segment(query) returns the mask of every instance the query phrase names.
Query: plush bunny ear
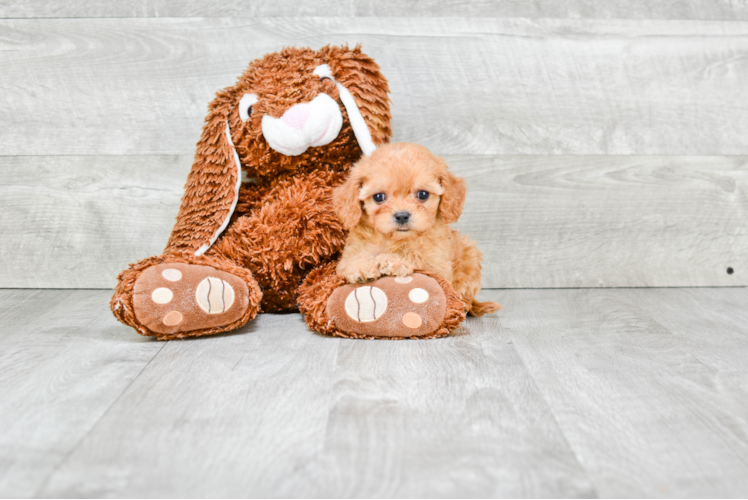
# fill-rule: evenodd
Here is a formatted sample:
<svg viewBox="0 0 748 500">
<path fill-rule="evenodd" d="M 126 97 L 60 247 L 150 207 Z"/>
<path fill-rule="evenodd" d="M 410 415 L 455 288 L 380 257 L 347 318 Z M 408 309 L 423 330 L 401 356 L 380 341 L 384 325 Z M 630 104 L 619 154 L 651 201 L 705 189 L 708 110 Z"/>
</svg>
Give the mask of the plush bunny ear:
<svg viewBox="0 0 748 500">
<path fill-rule="evenodd" d="M 191 172 L 188 177 L 177 220 L 166 247 L 166 252 L 188 251 L 200 256 L 212 245 L 228 224 L 238 200 L 238 193 L 241 182 L 241 166 L 232 141 L 228 120 L 229 113 L 235 96 L 228 88 L 219 92 L 216 98 L 209 106 L 209 111 L 197 149 Z"/>
<path fill-rule="evenodd" d="M 327 67 L 318 69 L 317 74 L 321 77 L 325 76 L 333 77 L 336 84 L 346 90 L 339 95 L 348 113 L 352 126 L 355 119 L 353 115 L 358 114 L 365 122 L 370 139 L 374 146 L 387 143 L 391 137 L 389 99 L 388 95 L 389 89 L 387 81 L 382 74 L 378 65 L 374 60 L 361 51 L 361 46 L 357 45 L 352 50 L 347 46 L 325 46 L 319 52 L 321 58 L 327 62 Z M 350 94 L 350 100 L 345 94 Z"/>
<path fill-rule="evenodd" d="M 446 172 L 441 180 L 442 187 L 444 188 L 444 192 L 441 196 L 439 211 L 443 220 L 448 223 L 453 223 L 457 221 L 462 212 L 465 200 L 467 187 L 464 179 L 455 175 L 450 172 Z"/>
<path fill-rule="evenodd" d="M 361 186 L 362 178 L 354 169 L 348 179 L 341 185 L 336 188 L 333 193 L 333 206 L 337 215 L 347 230 L 353 229 L 358 223 L 362 216 L 362 212 L 361 203 L 359 199 L 359 193 Z"/>
</svg>

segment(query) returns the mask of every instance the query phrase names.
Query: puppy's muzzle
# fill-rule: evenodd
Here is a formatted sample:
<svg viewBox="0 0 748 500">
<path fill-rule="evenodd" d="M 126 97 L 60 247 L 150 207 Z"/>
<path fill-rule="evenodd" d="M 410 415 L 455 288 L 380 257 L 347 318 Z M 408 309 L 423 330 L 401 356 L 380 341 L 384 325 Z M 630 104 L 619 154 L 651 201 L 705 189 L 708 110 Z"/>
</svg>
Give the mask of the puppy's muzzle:
<svg viewBox="0 0 748 500">
<path fill-rule="evenodd" d="M 407 225 L 410 220 L 411 215 L 410 212 L 405 211 L 401 211 L 394 214 L 393 216 L 395 220 L 395 221 L 399 226 L 403 226 Z"/>
</svg>

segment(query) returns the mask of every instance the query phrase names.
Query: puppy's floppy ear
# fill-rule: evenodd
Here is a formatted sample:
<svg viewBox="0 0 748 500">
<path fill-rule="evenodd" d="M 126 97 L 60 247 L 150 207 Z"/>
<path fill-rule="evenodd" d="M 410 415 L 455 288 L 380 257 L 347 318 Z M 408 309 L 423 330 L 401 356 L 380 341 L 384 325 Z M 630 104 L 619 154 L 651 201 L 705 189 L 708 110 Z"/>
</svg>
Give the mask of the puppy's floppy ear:
<svg viewBox="0 0 748 500">
<path fill-rule="evenodd" d="M 362 212 L 361 203 L 359 199 L 359 193 L 362 183 L 362 177 L 354 168 L 345 182 L 334 190 L 333 195 L 333 206 L 339 219 L 347 230 L 353 229 L 358 223 L 362 216 Z"/>
<path fill-rule="evenodd" d="M 467 187 L 464 179 L 455 175 L 450 172 L 446 172 L 440 180 L 444 191 L 441 197 L 439 208 L 439 212 L 443 220 L 448 223 L 453 223 L 457 221 L 462 212 L 465 200 Z"/>
</svg>

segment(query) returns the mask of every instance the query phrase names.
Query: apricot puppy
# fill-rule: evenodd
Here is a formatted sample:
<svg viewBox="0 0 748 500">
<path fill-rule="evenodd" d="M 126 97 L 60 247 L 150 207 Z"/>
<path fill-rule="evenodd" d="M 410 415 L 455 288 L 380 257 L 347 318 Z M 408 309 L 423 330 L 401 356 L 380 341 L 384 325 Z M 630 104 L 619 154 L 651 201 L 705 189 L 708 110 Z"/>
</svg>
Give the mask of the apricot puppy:
<svg viewBox="0 0 748 500">
<path fill-rule="evenodd" d="M 336 271 L 351 283 L 363 283 L 385 275 L 406 276 L 420 269 L 434 272 L 449 281 L 462 298 L 469 313 L 476 316 L 494 312 L 502 307 L 497 302 L 479 302 L 474 299 L 481 287 L 481 254 L 475 242 L 448 227 L 459 218 L 465 201 L 466 187 L 464 180 L 448 171 L 446 163 L 423 146 L 407 143 L 394 143 L 379 146 L 371 156 L 362 158 L 352 169 L 346 182 L 333 191 L 333 204 L 338 216 L 349 231 L 342 257 Z"/>
</svg>

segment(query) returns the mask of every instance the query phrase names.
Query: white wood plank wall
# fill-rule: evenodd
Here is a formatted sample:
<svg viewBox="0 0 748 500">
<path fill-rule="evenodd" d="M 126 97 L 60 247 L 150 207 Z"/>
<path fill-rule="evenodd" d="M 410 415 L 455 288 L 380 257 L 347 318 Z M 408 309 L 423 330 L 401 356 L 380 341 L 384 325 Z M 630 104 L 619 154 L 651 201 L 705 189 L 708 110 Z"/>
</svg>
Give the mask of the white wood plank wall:
<svg viewBox="0 0 748 500">
<path fill-rule="evenodd" d="M 419 142 L 446 157 L 454 169 L 468 179 L 472 191 L 459 227 L 476 238 L 485 254 L 484 287 L 713 286 L 748 285 L 748 92 L 748 0 L 631 1 L 509 2 L 293 2 L 218 2 L 163 2 L 0 1 L 0 252 L 0 287 L 106 288 L 129 262 L 161 252 L 168 236 L 208 103 L 217 90 L 233 83 L 250 60 L 287 45 L 321 46 L 328 43 L 358 43 L 379 62 L 391 83 L 394 140 Z"/>
<path fill-rule="evenodd" d="M 117 17 L 270 17 L 305 16 L 328 17 L 342 16 L 417 17 L 496 17 L 626 19 L 645 19 L 748 20 L 748 2 L 743 0 L 474 0 L 278 0 L 261 2 L 254 0 L 132 0 L 125 2 L 113 0 L 0 0 L 0 18 Z"/>
</svg>

